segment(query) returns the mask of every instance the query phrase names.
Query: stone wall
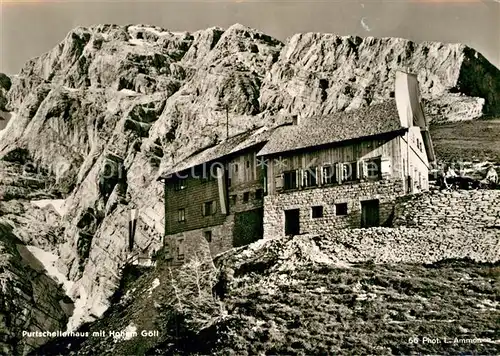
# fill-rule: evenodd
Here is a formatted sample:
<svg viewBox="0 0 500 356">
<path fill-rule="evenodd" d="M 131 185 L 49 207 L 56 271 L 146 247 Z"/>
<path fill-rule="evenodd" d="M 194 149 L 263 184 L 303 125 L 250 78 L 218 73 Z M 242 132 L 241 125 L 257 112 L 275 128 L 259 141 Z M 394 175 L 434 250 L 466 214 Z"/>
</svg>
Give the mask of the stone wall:
<svg viewBox="0 0 500 356">
<path fill-rule="evenodd" d="M 181 263 L 193 256 L 196 251 L 205 246 L 209 248 L 212 256 L 219 254 L 232 248 L 234 224 L 234 215 L 229 215 L 224 223 L 220 225 L 188 231 L 166 236 L 165 239 L 165 245 L 168 250 L 168 255 L 173 259 L 173 263 Z M 206 241 L 205 234 L 206 231 L 211 231 L 211 242 Z M 184 258 L 179 258 L 178 251 L 178 247 L 182 245 Z"/>
<path fill-rule="evenodd" d="M 435 191 L 406 196 L 399 198 L 395 208 L 395 213 L 394 226 L 401 226 L 428 228 L 448 227 L 449 228 L 460 228 L 464 229 L 470 227 L 481 228 L 500 228 L 500 190 L 462 190 L 460 191 Z"/>
<path fill-rule="evenodd" d="M 340 228 L 353 228 L 360 227 L 361 219 L 361 201 L 374 199 L 378 199 L 380 203 L 380 224 L 390 226 L 396 197 L 401 196 L 404 192 L 404 183 L 400 180 L 381 180 L 374 182 L 366 182 L 340 185 L 336 186 L 307 189 L 268 196 L 264 198 L 264 238 L 271 238 L 283 236 L 285 223 L 284 210 L 293 209 L 300 209 L 300 233 L 322 233 L 328 231 L 334 231 Z M 339 203 L 347 203 L 348 209 L 346 216 L 337 216 L 334 205 Z M 323 218 L 311 218 L 311 206 L 323 205 Z"/>
<path fill-rule="evenodd" d="M 366 229 L 342 229 L 330 232 L 326 235 L 309 237 L 319 246 L 321 251 L 340 261 L 352 263 L 371 261 L 378 263 L 432 263 L 443 260 L 469 258 L 478 262 L 495 262 L 500 260 L 500 230 L 496 229 L 458 228 L 441 227 L 437 228 L 410 228 L 406 227 L 390 228 L 379 227 Z M 295 236 L 299 239 L 303 236 Z"/>
</svg>

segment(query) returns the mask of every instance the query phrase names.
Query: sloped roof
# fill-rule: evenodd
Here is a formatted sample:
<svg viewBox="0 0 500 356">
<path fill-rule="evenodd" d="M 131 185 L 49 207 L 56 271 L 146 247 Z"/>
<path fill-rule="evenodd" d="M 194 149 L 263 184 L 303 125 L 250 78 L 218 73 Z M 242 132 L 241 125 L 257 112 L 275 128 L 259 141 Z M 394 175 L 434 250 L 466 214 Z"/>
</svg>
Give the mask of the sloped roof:
<svg viewBox="0 0 500 356">
<path fill-rule="evenodd" d="M 239 134 L 217 144 L 206 148 L 194 153 L 161 174 L 160 178 L 165 178 L 173 174 L 184 171 L 193 167 L 209 162 L 226 157 L 261 143 L 266 142 L 275 130 L 275 128 L 260 127 L 260 128 Z"/>
<path fill-rule="evenodd" d="M 267 143 L 260 151 L 257 155 L 268 155 L 291 151 L 311 147 L 335 143 L 397 131 L 403 129 L 398 113 L 395 100 L 391 100 L 356 110 L 340 112 L 326 116 L 307 118 L 297 125 L 284 126 L 277 128 Z"/>
</svg>

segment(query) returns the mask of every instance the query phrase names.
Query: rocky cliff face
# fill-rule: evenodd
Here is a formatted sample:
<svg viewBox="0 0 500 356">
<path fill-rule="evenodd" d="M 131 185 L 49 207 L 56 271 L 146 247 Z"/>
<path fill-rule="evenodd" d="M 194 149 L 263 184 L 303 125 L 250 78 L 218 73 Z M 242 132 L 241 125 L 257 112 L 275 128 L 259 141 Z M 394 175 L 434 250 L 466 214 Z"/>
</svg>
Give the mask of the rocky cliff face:
<svg viewBox="0 0 500 356">
<path fill-rule="evenodd" d="M 376 103 L 393 95 L 394 70 L 405 68 L 417 73 L 428 113 L 434 121 L 471 119 L 500 110 L 500 71 L 487 62 L 480 54 L 465 46 L 436 43 L 417 44 L 403 39 L 345 37 L 314 33 L 295 35 L 284 43 L 260 32 L 237 24 L 227 29 L 213 28 L 192 33 L 174 33 L 157 27 L 101 25 L 89 28 L 76 28 L 53 50 L 29 61 L 14 79 L 6 95 L 8 102 L 5 107 L 12 115 L 12 123 L 0 133 L 0 158 L 32 170 L 50 184 L 50 195 L 66 197 L 65 210 L 60 219 L 61 229 L 57 237 L 62 271 L 76 283 L 70 294 L 85 309 L 82 313 L 87 319 L 101 316 L 108 306 L 108 300 L 120 282 L 121 271 L 137 253 L 151 254 L 161 247 L 163 228 L 162 186 L 156 180 L 159 170 L 169 166 L 197 150 L 225 138 L 226 109 L 229 114 L 231 135 L 259 126 L 276 124 L 296 114 L 304 118 Z M 128 251 L 128 223 L 130 208 L 138 208 L 139 214 L 134 251 Z M 19 174 L 24 177 L 27 169 L 22 169 Z"/>
<path fill-rule="evenodd" d="M 0 130 L 2 130 L 6 125 L 10 117 L 9 113 L 6 111 L 7 99 L 7 93 L 11 87 L 11 78 L 6 75 L 0 72 Z"/>
<path fill-rule="evenodd" d="M 23 355 L 48 341 L 50 337 L 29 337 L 22 332 L 41 332 L 55 330 L 65 330 L 68 317 L 72 311 L 72 305 L 58 284 L 45 273 L 44 267 L 33 255 L 30 251 L 12 232 L 12 227 L 0 220 L 0 353 L 7 355 Z"/>
</svg>

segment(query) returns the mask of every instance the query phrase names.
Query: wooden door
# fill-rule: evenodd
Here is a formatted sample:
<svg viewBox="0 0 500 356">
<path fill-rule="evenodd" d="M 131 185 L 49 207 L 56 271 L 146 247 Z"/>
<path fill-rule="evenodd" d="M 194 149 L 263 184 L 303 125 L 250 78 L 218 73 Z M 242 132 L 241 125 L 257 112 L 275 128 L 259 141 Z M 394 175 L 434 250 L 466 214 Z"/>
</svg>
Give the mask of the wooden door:
<svg viewBox="0 0 500 356">
<path fill-rule="evenodd" d="M 300 210 L 298 209 L 293 209 L 289 210 L 285 210 L 285 235 L 298 235 L 300 232 Z"/>
<path fill-rule="evenodd" d="M 366 201 L 361 201 L 361 227 L 365 228 L 368 227 L 380 226 L 379 207 L 379 200 L 370 200 Z"/>
</svg>

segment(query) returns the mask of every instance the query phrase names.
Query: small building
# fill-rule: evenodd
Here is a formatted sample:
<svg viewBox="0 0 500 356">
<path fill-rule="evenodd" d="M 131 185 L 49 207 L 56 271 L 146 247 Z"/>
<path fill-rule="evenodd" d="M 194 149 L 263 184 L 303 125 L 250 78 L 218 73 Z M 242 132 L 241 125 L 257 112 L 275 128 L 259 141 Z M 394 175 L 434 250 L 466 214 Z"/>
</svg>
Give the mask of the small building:
<svg viewBox="0 0 500 356">
<path fill-rule="evenodd" d="M 319 233 L 334 229 L 390 225 L 396 198 L 406 194 L 428 190 L 429 166 L 435 159 L 427 122 L 421 106 L 417 78 L 413 75 L 397 71 L 396 78 L 395 99 L 357 110 L 300 120 L 294 117 L 293 123 L 269 129 L 264 127 L 229 138 L 215 145 L 196 152 L 161 175 L 160 179 L 164 181 L 165 217 L 164 245 L 173 263 L 180 263 L 197 249 L 200 244 L 207 244 L 213 256 L 231 248 L 248 244 L 263 237 L 269 238 L 306 233 Z"/>
<path fill-rule="evenodd" d="M 164 244 L 173 263 L 181 263 L 186 256 L 190 256 L 199 244 L 208 244 L 213 256 L 234 247 L 245 245 L 263 237 L 263 204 L 265 181 L 264 168 L 257 160 L 256 154 L 263 146 L 273 131 L 264 127 L 235 136 L 193 154 L 179 164 L 162 173 L 160 179 L 164 181 L 165 221 L 165 235 Z"/>
<path fill-rule="evenodd" d="M 258 155 L 267 166 L 267 195 L 264 202 L 264 237 L 268 238 L 305 233 L 318 233 L 333 229 L 390 225 L 396 196 L 428 190 L 428 177 L 430 162 L 434 161 L 434 154 L 426 120 L 421 106 L 416 76 L 397 71 L 395 99 L 357 110 L 297 121 L 295 125 L 278 127 Z"/>
</svg>

